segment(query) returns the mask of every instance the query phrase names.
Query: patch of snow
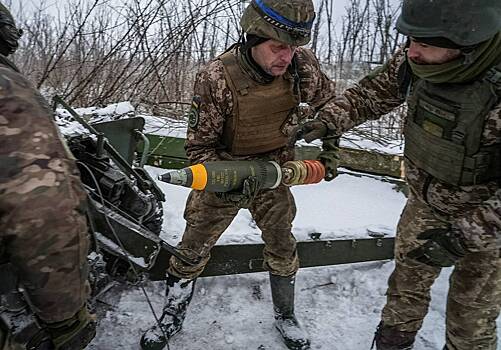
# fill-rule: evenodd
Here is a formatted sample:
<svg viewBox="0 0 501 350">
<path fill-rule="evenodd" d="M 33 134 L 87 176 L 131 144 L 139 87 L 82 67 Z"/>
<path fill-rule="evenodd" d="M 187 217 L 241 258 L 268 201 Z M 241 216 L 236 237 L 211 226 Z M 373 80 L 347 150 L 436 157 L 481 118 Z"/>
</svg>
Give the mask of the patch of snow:
<svg viewBox="0 0 501 350">
<path fill-rule="evenodd" d="M 340 141 L 340 146 L 347 148 L 358 149 L 362 149 L 369 150 L 377 152 L 384 154 L 399 155 L 403 155 L 404 144 L 404 140 L 393 140 L 377 142 L 373 140 L 364 139 L 359 135 L 350 132 L 345 134 L 344 134 Z M 312 146 L 321 147 L 322 143 L 320 140 L 316 140 L 308 144 L 305 140 L 301 140 L 296 142 L 296 146 Z"/>
<path fill-rule="evenodd" d="M 385 299 L 386 281 L 394 267 L 394 262 L 371 262 L 347 265 L 301 269 L 298 274 L 296 285 L 296 316 L 311 337 L 313 350 L 369 350 Z M 287 350 L 273 324 L 274 320 L 268 276 L 265 272 L 254 274 L 200 278 L 195 288 L 195 293 L 182 330 L 170 340 L 169 347 L 173 350 Z M 143 295 L 138 287 L 131 287 L 122 294 L 119 302 L 100 323 L 97 335 L 88 349 L 95 350 L 119 349 L 128 350 L 138 350 L 140 336 L 154 321 Z M 446 292 L 451 269 L 445 269 L 432 288 L 432 299 L 430 310 L 418 335 L 415 350 L 441 350 L 444 344 Z M 161 310 L 164 292 L 164 282 L 151 282 L 146 284 L 146 289 L 158 314 Z"/>
<path fill-rule="evenodd" d="M 161 136 L 167 136 L 171 137 L 184 138 L 186 137 L 187 127 L 186 121 L 172 118 L 164 117 L 159 117 L 143 115 L 138 115 L 145 118 L 145 124 L 144 133 L 156 135 Z"/>
<path fill-rule="evenodd" d="M 349 238 L 368 238 L 376 232 L 390 236 L 394 236 L 399 216 L 405 203 L 405 196 L 400 192 L 395 191 L 393 184 L 380 181 L 376 178 L 370 177 L 357 177 L 346 174 L 342 174 L 332 181 L 309 185 L 294 186 L 290 189 L 294 195 L 297 209 L 297 214 L 293 224 L 293 233 L 298 240 L 311 240 L 310 233 L 322 233 L 320 239 Z M 163 238 L 171 244 L 177 243 L 184 230 L 185 222 L 183 218 L 184 207 L 190 189 L 157 181 L 158 185 L 166 195 L 167 200 L 164 204 Z M 261 243 L 261 234 L 248 210 L 241 210 L 230 225 L 217 244 Z M 154 179 L 168 170 L 152 167 L 146 167 Z"/>
<path fill-rule="evenodd" d="M 353 134 L 355 133 L 347 132 L 341 139 L 341 146 L 344 147 L 356 149 L 365 149 L 385 154 L 403 155 L 404 145 L 404 140 L 390 140 L 378 142 L 371 140 L 365 139 L 359 135 Z"/>
<path fill-rule="evenodd" d="M 78 108 L 74 109 L 76 113 L 89 123 L 95 123 L 108 121 L 135 116 L 135 110 L 130 102 L 127 101 L 111 104 L 103 108 L 96 107 Z M 86 135 L 91 133 L 86 128 L 77 121 L 74 118 L 65 108 L 57 108 L 55 112 L 55 120 L 62 134 L 67 136 Z"/>
<path fill-rule="evenodd" d="M 129 101 L 124 101 L 126 102 L 122 102 L 111 104 L 105 107 L 98 107 L 76 108 L 75 111 L 80 115 L 86 117 L 92 117 L 93 122 L 113 120 L 118 119 L 124 116 L 130 115 L 135 113 L 135 109 Z"/>
</svg>

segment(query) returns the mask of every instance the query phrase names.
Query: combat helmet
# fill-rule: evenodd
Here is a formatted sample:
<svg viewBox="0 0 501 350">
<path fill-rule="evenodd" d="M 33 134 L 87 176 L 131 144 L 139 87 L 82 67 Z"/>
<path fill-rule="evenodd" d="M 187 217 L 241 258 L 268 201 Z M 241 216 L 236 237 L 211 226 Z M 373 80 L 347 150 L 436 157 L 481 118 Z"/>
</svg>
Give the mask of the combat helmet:
<svg viewBox="0 0 501 350">
<path fill-rule="evenodd" d="M 0 2 L 0 54 L 7 56 L 8 55 L 13 53 L 17 50 L 18 46 L 18 41 L 22 34 L 22 30 L 18 29 L 15 24 L 13 17 L 8 9 Z"/>
<path fill-rule="evenodd" d="M 398 31 L 407 36 L 418 38 L 430 38 L 435 37 L 444 38 L 452 42 L 461 47 L 473 46 L 491 38 L 501 30 L 501 0 L 404 0 L 401 14 L 398 19 L 396 25 Z"/>
<path fill-rule="evenodd" d="M 245 10 L 240 21 L 243 30 L 248 34 L 268 39 L 272 39 L 295 46 L 300 46 L 305 45 L 310 41 L 312 25 L 315 17 L 314 6 L 312 0 L 252 0 Z"/>
</svg>

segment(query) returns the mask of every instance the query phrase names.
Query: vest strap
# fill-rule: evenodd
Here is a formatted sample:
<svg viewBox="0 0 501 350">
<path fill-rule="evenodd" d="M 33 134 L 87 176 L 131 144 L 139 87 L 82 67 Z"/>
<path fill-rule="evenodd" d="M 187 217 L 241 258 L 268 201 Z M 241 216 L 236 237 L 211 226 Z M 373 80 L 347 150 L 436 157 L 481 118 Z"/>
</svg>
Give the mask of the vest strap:
<svg viewBox="0 0 501 350">
<path fill-rule="evenodd" d="M 486 73 L 484 79 L 494 85 L 497 91 L 498 91 L 498 95 L 500 94 L 499 92 L 501 89 L 501 63 L 496 66 L 490 68 Z"/>
<path fill-rule="evenodd" d="M 231 76 L 238 76 L 240 68 L 238 65 L 238 63 L 233 54 L 232 51 L 228 51 L 220 56 L 220 58 L 226 68 Z M 239 94 L 243 96 L 247 95 L 250 85 L 248 81 L 244 79 L 236 79 L 232 81 L 235 87 Z"/>
</svg>

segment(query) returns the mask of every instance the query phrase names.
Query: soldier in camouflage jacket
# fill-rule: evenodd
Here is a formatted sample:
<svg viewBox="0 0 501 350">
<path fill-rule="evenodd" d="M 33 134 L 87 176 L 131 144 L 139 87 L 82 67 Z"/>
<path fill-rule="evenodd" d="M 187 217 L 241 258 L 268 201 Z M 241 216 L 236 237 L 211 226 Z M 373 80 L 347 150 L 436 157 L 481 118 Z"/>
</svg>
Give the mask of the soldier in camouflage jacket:
<svg viewBox="0 0 501 350">
<path fill-rule="evenodd" d="M 53 120 L 53 114 L 45 100 L 19 72 L 13 63 L 5 57 L 16 49 L 21 32 L 16 27 L 8 10 L 0 3 L 0 266 L 0 349 L 83 349 L 95 335 L 95 321 L 86 308 L 89 286 L 87 280 L 87 256 L 89 243 L 85 212 L 85 195 L 74 160 L 61 138 Z"/>
<path fill-rule="evenodd" d="M 245 41 L 234 45 L 200 71 L 196 78 L 185 149 L 192 164 L 220 160 L 272 160 L 281 164 L 294 158 L 295 131 L 302 116 L 300 103 L 308 104 L 312 110 L 317 109 L 334 95 L 334 83 L 328 79 L 320 69 L 318 61 L 310 50 L 299 47 L 309 41 L 314 12 L 311 0 L 297 0 L 286 2 L 275 0 L 255 0 L 248 6 L 240 22 L 246 34 Z M 261 231 L 264 242 L 264 267 L 269 271 L 278 328 L 290 349 L 309 349 L 309 340 L 294 316 L 294 278 L 299 266 L 295 240 L 291 232 L 291 224 L 297 210 L 289 188 L 282 185 L 272 190 L 260 190 L 258 185 L 249 177 L 246 186 L 251 189 L 250 197 L 243 193 L 230 195 L 192 191 L 186 204 L 185 215 L 187 225 L 179 247 L 188 257 L 201 259 L 199 264 L 191 266 L 172 256 L 170 263 L 167 298 L 161 321 L 165 334 L 156 325 L 144 335 L 141 344 L 144 349 L 156 349 L 158 344 L 165 344 L 167 338 L 179 330 L 192 292 L 194 279 L 200 275 L 209 259 L 211 249 L 242 207 L 248 208 Z M 183 297 L 172 298 L 173 291 L 179 285 L 187 291 Z M 178 307 L 181 299 L 183 308 Z"/>
<path fill-rule="evenodd" d="M 428 309 L 431 286 L 443 267 L 454 265 L 447 302 L 446 350 L 497 349 L 496 320 L 500 312 L 501 298 L 501 262 L 499 251 L 501 244 L 501 45 L 501 5 L 500 1 L 405 0 L 397 25 L 398 30 L 409 37 L 406 47 L 398 52 L 381 68 L 364 78 L 357 84 L 329 103 L 320 111 L 316 120 L 302 126 L 303 137 L 308 141 L 327 135 L 339 135 L 369 119 L 376 119 L 407 101 L 408 109 L 405 124 L 405 168 L 410 194 L 397 228 L 395 254 L 396 266 L 390 278 L 386 304 L 375 338 L 377 350 L 411 349 Z"/>
</svg>

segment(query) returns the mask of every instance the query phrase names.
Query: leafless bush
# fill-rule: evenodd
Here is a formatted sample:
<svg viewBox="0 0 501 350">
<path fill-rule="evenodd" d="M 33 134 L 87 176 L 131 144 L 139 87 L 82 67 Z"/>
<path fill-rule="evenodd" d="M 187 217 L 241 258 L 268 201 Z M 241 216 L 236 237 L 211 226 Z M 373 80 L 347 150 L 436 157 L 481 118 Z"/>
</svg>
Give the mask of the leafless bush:
<svg viewBox="0 0 501 350">
<path fill-rule="evenodd" d="M 20 50 L 16 53 L 15 61 L 34 83 L 47 95 L 59 94 L 75 105 L 100 105 L 120 100 L 129 100 L 134 102 L 175 103 L 188 101 L 194 75 L 199 67 L 223 49 L 223 44 L 219 39 L 233 35 L 235 41 L 239 31 L 231 27 L 229 18 L 239 14 L 241 6 L 240 1 L 193 0 L 178 2 L 167 0 L 148 1 L 132 0 L 123 1 L 119 6 L 107 0 L 72 0 L 59 9 L 56 14 L 49 13 L 43 4 L 28 18 L 19 18 L 18 22 L 25 32 Z M 223 27 L 218 27 L 222 18 L 229 23 Z"/>
</svg>

